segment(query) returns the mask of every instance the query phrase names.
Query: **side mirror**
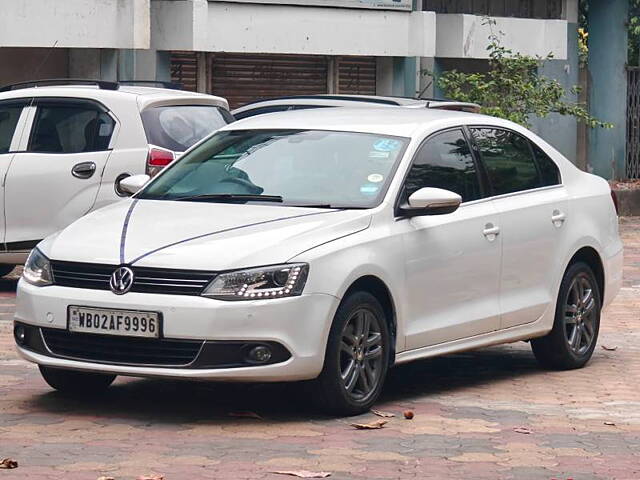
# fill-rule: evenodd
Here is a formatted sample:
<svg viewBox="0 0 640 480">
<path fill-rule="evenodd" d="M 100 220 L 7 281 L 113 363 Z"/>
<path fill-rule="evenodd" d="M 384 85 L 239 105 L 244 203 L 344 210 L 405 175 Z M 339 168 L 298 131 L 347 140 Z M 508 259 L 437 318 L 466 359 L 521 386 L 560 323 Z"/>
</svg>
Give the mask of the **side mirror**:
<svg viewBox="0 0 640 480">
<path fill-rule="evenodd" d="M 150 176 L 145 174 L 139 174 L 137 175 L 133 175 L 125 178 L 120 181 L 118 186 L 121 191 L 132 195 L 138 191 L 150 180 Z"/>
<path fill-rule="evenodd" d="M 438 188 L 426 187 L 418 190 L 409 196 L 407 204 L 401 207 L 401 212 L 408 216 L 433 215 L 438 215 L 451 213 L 457 210 L 462 201 L 461 196 L 451 191 Z"/>
</svg>

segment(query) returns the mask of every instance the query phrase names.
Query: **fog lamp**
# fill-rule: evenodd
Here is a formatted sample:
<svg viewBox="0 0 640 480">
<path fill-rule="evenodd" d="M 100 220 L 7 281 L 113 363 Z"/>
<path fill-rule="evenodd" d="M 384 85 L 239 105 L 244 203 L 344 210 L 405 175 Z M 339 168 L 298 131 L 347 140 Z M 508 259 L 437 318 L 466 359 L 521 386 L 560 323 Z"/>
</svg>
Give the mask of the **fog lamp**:
<svg viewBox="0 0 640 480">
<path fill-rule="evenodd" d="M 15 325 L 14 330 L 14 337 L 16 341 L 19 345 L 24 345 L 26 342 L 26 337 L 27 337 L 25 328 L 21 325 Z"/>
<path fill-rule="evenodd" d="M 271 349 L 269 347 L 262 345 L 254 347 L 250 350 L 248 354 L 248 358 L 251 362 L 258 363 L 266 363 L 271 359 L 272 355 Z"/>
</svg>

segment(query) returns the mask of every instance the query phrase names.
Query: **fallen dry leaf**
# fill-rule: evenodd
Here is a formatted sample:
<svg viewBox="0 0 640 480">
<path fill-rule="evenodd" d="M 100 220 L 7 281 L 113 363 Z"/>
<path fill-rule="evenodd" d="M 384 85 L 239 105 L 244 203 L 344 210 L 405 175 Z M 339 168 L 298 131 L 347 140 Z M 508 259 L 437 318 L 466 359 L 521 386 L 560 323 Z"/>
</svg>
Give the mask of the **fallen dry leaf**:
<svg viewBox="0 0 640 480">
<path fill-rule="evenodd" d="M 601 348 L 607 351 L 616 351 L 618 347 L 616 346 L 612 346 L 602 345 Z"/>
<path fill-rule="evenodd" d="M 304 470 L 296 470 L 294 471 L 278 471 L 270 472 L 276 474 L 293 476 L 301 478 L 327 478 L 332 474 L 329 472 L 316 472 Z"/>
<path fill-rule="evenodd" d="M 388 421 L 386 420 L 379 420 L 372 422 L 363 424 L 361 423 L 353 423 L 349 425 L 357 429 L 364 430 L 380 429 L 384 427 L 384 425 L 388 423 Z"/>
<path fill-rule="evenodd" d="M 14 460 L 9 458 L 5 458 L 0 461 L 0 469 L 14 469 L 18 467 L 18 462 Z"/>
<path fill-rule="evenodd" d="M 260 415 L 254 412 L 248 411 L 243 411 L 239 412 L 233 412 L 229 413 L 229 416 L 233 417 L 248 418 L 252 418 L 261 420 L 265 420 Z"/>
<path fill-rule="evenodd" d="M 414 418 L 414 412 L 410 410 L 406 410 L 403 414 L 405 419 L 406 419 L 410 420 Z"/>
<path fill-rule="evenodd" d="M 164 480 L 164 476 L 160 474 L 147 474 L 145 475 L 138 476 L 136 480 Z"/>
<path fill-rule="evenodd" d="M 377 410 L 371 410 L 371 413 L 380 417 L 387 418 L 395 417 L 395 414 L 381 411 Z"/>
<path fill-rule="evenodd" d="M 529 428 L 523 427 L 515 427 L 513 430 L 514 432 L 522 434 L 531 434 L 532 432 Z"/>
<path fill-rule="evenodd" d="M 611 426 L 615 426 L 616 424 L 614 422 L 610 421 L 606 421 L 605 420 L 604 425 Z"/>
</svg>

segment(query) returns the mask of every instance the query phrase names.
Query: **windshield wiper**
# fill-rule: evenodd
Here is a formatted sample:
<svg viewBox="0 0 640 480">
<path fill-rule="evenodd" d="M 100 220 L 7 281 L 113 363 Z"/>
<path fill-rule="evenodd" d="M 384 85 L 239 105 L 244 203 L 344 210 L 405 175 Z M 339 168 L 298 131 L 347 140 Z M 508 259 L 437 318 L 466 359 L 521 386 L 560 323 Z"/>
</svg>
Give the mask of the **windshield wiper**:
<svg viewBox="0 0 640 480">
<path fill-rule="evenodd" d="M 282 203 L 284 199 L 280 196 L 272 195 L 248 194 L 203 194 L 199 195 L 195 195 L 171 199 L 177 201 L 197 201 L 218 200 L 225 201 L 229 200 L 232 201 L 236 200 L 247 201 L 258 201 Z"/>
</svg>

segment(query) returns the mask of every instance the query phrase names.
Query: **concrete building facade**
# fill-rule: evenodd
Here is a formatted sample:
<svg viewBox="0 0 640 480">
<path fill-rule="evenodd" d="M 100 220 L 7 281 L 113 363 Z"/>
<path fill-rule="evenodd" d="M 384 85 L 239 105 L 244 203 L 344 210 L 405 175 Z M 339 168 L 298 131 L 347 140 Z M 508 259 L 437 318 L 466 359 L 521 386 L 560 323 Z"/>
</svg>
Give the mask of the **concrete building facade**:
<svg viewBox="0 0 640 480">
<path fill-rule="evenodd" d="M 353 93 L 407 96 L 439 94 L 423 71 L 440 71 L 453 68 L 470 71 L 486 69 L 489 29 L 482 21 L 485 14 L 494 17 L 507 47 L 526 54 L 544 56 L 551 52 L 555 59 L 544 66 L 544 72 L 569 87 L 578 83 L 578 63 L 576 43 L 578 0 L 225 0 L 17 0 L 4 4 L 0 24 L 0 84 L 37 78 L 65 77 L 116 80 L 172 80 L 181 82 L 186 88 L 226 96 L 233 107 L 267 96 L 314 93 Z M 574 120 L 553 116 L 548 120 L 535 122 L 535 129 L 573 161 L 577 158 L 577 128 Z"/>
</svg>

